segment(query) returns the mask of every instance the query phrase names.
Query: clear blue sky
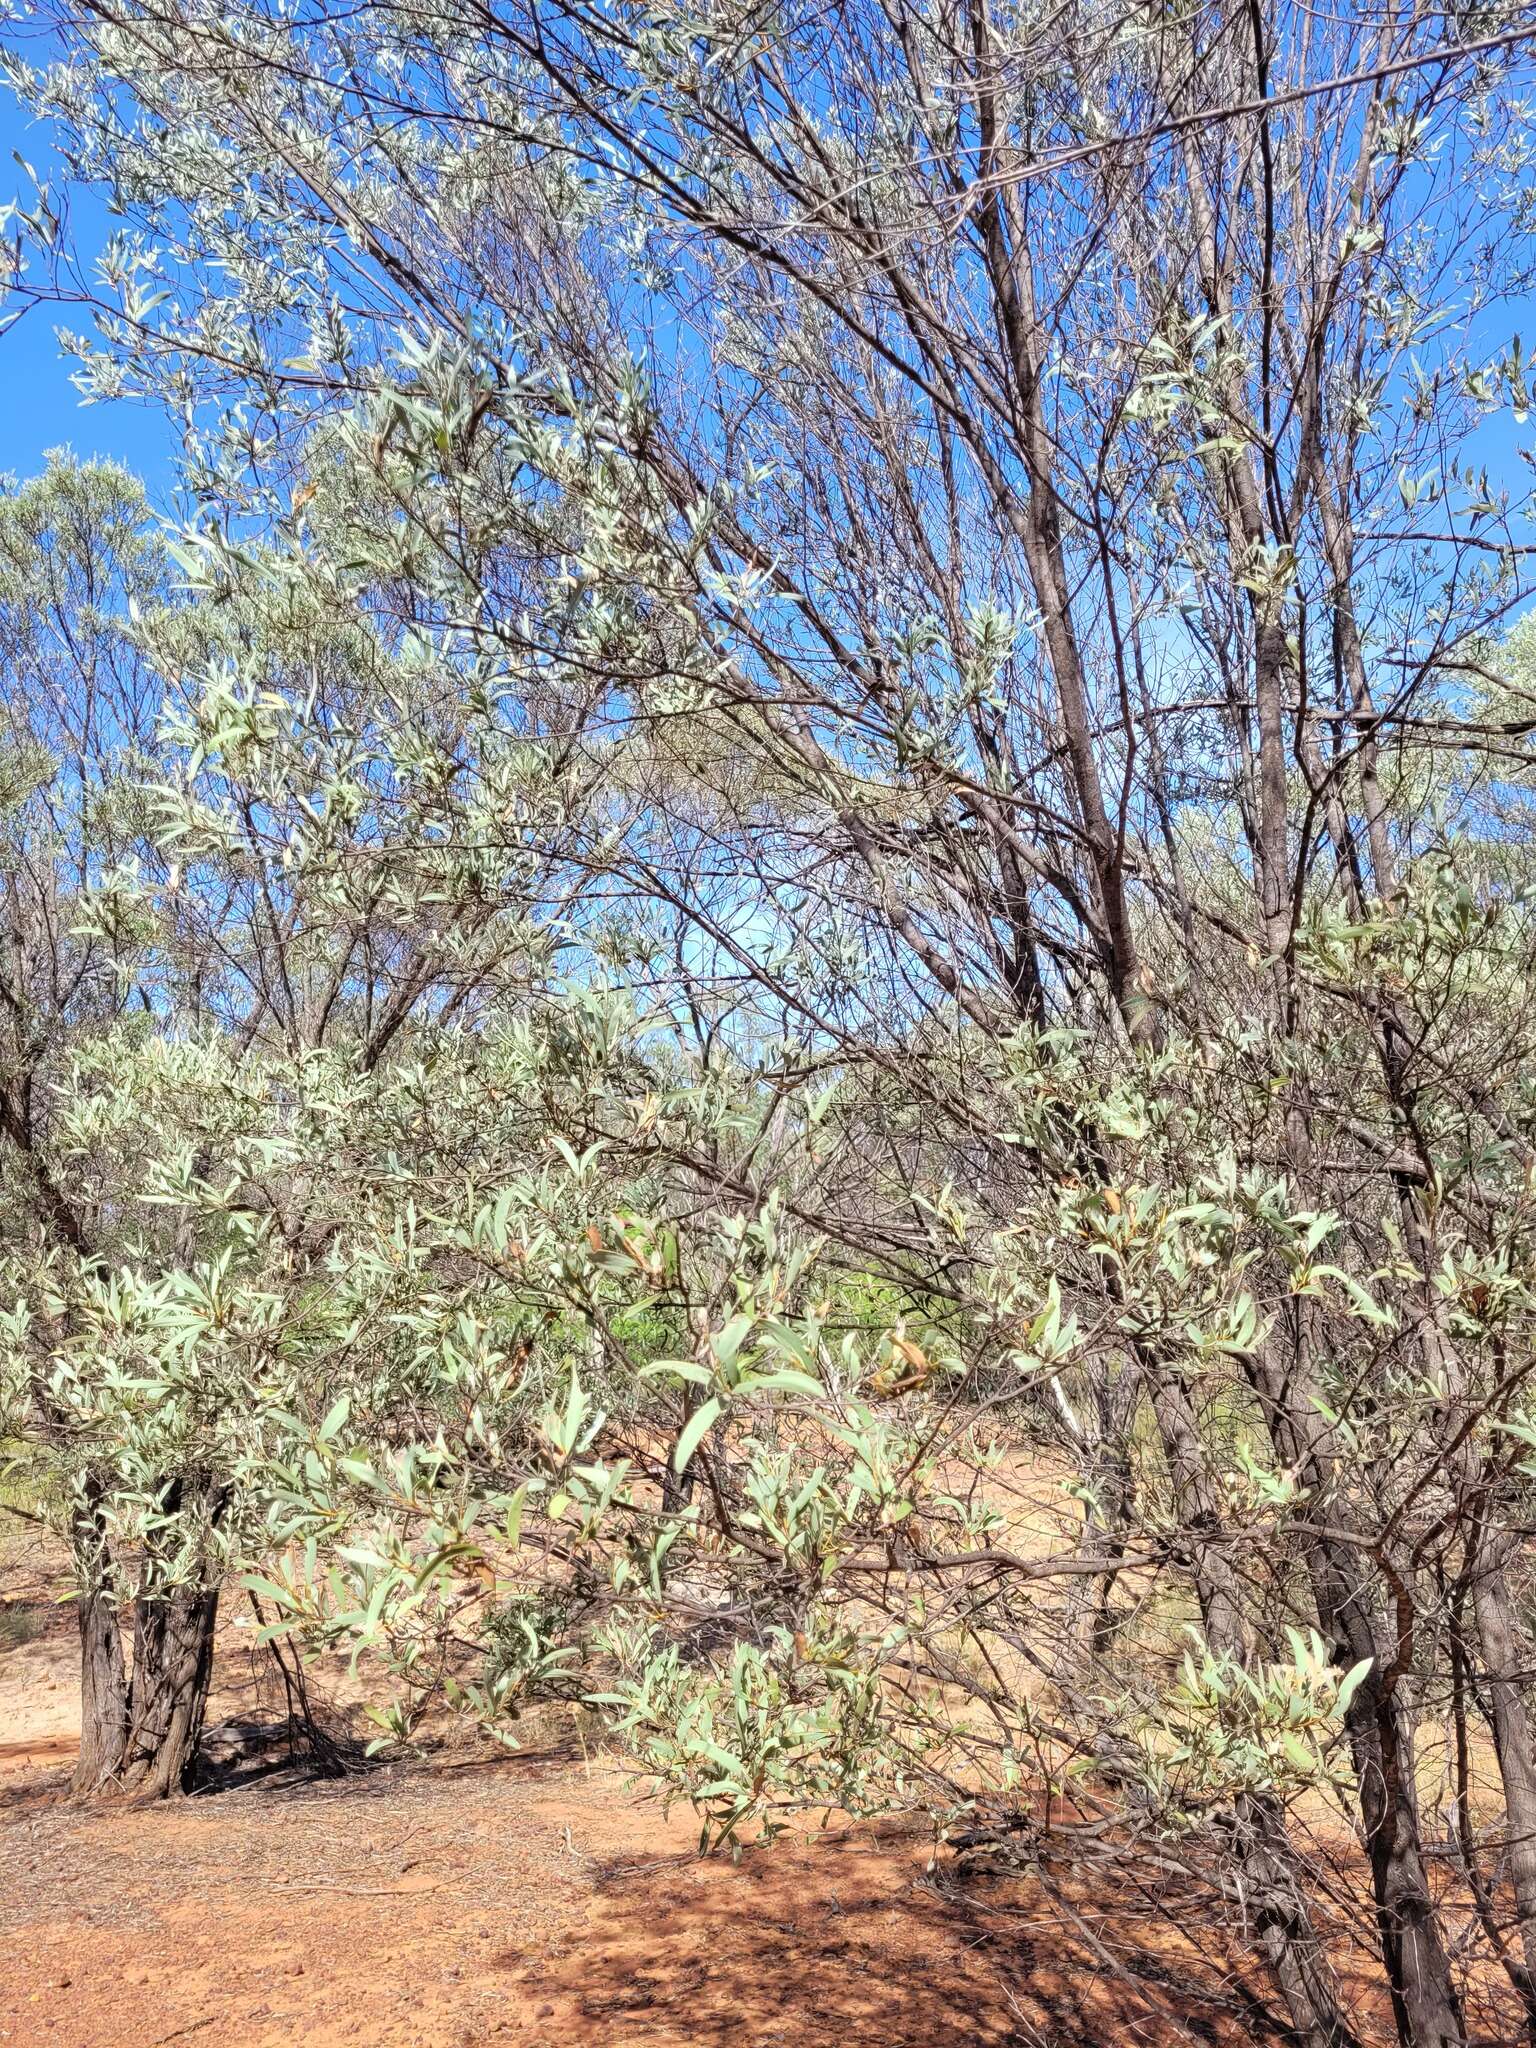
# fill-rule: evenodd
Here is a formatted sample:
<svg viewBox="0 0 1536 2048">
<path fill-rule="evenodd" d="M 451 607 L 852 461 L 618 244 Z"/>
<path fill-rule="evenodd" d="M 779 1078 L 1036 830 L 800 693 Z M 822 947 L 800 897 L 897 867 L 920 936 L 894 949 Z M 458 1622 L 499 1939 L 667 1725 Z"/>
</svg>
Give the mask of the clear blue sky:
<svg viewBox="0 0 1536 2048">
<path fill-rule="evenodd" d="M 18 324 L 0 335 L 0 469 L 24 477 L 40 469 L 47 449 L 66 445 L 82 456 L 112 456 L 141 476 L 155 500 L 172 484 L 172 430 L 159 408 L 130 401 L 84 405 L 70 381 L 71 361 L 61 356 L 54 329 L 62 324 L 88 331 L 91 322 L 85 309 L 45 305 L 32 307 Z M 116 224 L 97 195 L 70 187 L 60 173 L 45 128 L 31 121 L 9 92 L 0 85 L 0 201 L 31 193 L 30 181 L 14 157 L 26 158 L 40 178 L 52 180 L 54 203 L 68 202 L 66 237 L 85 272 Z M 1531 489 L 1531 474 L 1520 458 L 1520 443 L 1530 448 L 1536 428 L 1513 426 L 1506 412 L 1485 424 L 1459 456 L 1487 463 L 1495 487 L 1506 487 L 1518 504 Z M 1527 360 L 1536 357 L 1536 301 L 1527 294 L 1488 309 L 1478 321 L 1478 337 L 1490 356 L 1499 352 L 1516 331 L 1524 334 Z"/>
<path fill-rule="evenodd" d="M 47 449 L 66 445 L 82 456 L 112 456 L 136 471 L 154 491 L 168 481 L 171 444 L 169 426 L 159 409 L 126 401 L 85 405 L 69 380 L 72 364 L 60 355 L 54 329 L 61 324 L 88 331 L 90 319 L 81 309 L 43 305 L 29 309 L 19 323 L 0 334 L 0 469 L 24 477 L 40 469 Z M 0 88 L 0 201 L 31 194 L 30 182 L 13 157 L 23 157 L 45 181 L 54 165 L 45 130 L 28 121 L 9 93 Z M 76 192 L 69 193 L 69 234 L 82 259 L 93 258 L 112 228 L 100 201 Z M 54 204 L 59 204 L 61 181 L 54 177 Z"/>
</svg>

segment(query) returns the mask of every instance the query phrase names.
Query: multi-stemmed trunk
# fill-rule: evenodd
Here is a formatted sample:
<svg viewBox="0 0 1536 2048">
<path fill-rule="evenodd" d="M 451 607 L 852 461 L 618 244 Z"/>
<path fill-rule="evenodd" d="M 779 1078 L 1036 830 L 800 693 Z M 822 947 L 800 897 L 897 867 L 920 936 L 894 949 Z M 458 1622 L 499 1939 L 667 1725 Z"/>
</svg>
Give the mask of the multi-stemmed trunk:
<svg viewBox="0 0 1536 2048">
<path fill-rule="evenodd" d="M 107 1598 L 95 1597 L 81 1607 L 82 1682 L 80 1755 L 70 1790 L 76 1798 L 122 1795 L 146 1799 L 166 1798 L 191 1787 L 210 1682 L 219 1588 L 175 1588 L 134 1602 L 132 1660 L 125 1663 L 117 1613 Z"/>
<path fill-rule="evenodd" d="M 112 1561 L 98 1501 L 88 1491 L 75 1518 L 73 1533 L 80 1586 L 78 1612 L 81 1653 L 81 1741 L 70 1794 L 80 1799 L 125 1796 L 149 1800 L 169 1797 L 191 1787 L 210 1685 L 219 1593 L 217 1576 L 208 1575 L 189 1584 L 169 1580 L 144 1586 L 132 1600 L 132 1641 L 125 1656 L 120 1604 L 112 1584 Z M 210 1493 L 195 1504 L 213 1523 L 223 1504 Z"/>
</svg>

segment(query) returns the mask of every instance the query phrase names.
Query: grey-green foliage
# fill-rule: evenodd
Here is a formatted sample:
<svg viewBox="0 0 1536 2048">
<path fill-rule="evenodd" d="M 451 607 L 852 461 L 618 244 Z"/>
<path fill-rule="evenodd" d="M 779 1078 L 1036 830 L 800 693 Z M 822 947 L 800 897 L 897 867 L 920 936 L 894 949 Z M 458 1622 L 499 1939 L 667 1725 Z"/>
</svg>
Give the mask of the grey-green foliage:
<svg viewBox="0 0 1536 2048">
<path fill-rule="evenodd" d="M 1170 1841 L 1261 1942 L 1299 2040 L 1348 2038 L 1291 1808 L 1324 1792 L 1352 1802 L 1398 2031 L 1413 2045 L 1462 2040 L 1468 1956 L 1428 1875 L 1437 1825 L 1453 1831 L 1470 1913 L 1514 2004 L 1536 2012 L 1536 1802 L 1526 1684 L 1532 1306 L 1531 875 L 1521 708 L 1528 505 L 1478 460 L 1479 440 L 1526 429 L 1528 370 L 1501 317 L 1529 288 L 1529 53 L 1516 9 L 1456 22 L 1191 6 L 1150 24 L 1077 9 L 743 14 L 220 6 L 45 8 L 61 40 L 16 83 L 55 123 L 71 169 L 125 207 L 75 350 L 91 393 L 137 384 L 171 403 L 200 514 L 172 538 L 181 599 L 160 597 L 133 639 L 170 685 L 141 856 L 91 880 L 81 926 L 113 960 L 163 962 L 151 1023 L 103 1031 L 84 1096 L 27 1167 L 91 1156 L 107 1259 L 29 1237 L 12 1379 L 79 1411 L 124 1528 L 143 1512 L 129 1356 L 167 1397 L 165 1459 L 207 1456 L 239 1489 L 241 1542 L 284 1629 L 383 1653 L 401 1679 L 396 1736 L 446 1687 L 491 1723 L 545 1682 L 600 1697 L 635 1754 L 730 1837 L 815 1805 L 918 1807 L 1002 1835 L 1043 1795 L 1085 1849 Z M 1481 1835 L 1453 1763 L 1486 1718 L 1506 1814 Z M 47 295 L 57 213 L 31 206 L 17 291 Z M 1454 1759 L 1443 1800 L 1420 1765 L 1446 1724 Z M 1523 1961 L 1492 1919 L 1507 1874 Z M 225 1076 L 174 1096 L 177 1059 Z"/>
</svg>

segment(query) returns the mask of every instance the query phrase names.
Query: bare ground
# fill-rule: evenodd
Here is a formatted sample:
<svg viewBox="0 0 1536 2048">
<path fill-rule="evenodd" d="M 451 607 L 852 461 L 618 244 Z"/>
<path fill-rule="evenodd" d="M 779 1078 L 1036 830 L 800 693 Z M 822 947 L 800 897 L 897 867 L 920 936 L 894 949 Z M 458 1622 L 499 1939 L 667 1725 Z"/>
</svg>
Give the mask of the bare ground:
<svg viewBox="0 0 1536 2048">
<path fill-rule="evenodd" d="M 1280 2033 L 1254 1973 L 1231 1967 L 1209 1927 L 1168 1896 L 1050 1898 L 1030 1876 L 957 1878 L 931 1865 L 929 1844 L 900 1831 L 831 1830 L 729 1860 L 697 1858 L 691 1820 L 639 1797 L 615 1762 L 569 1746 L 511 1757 L 461 1752 L 329 1783 L 231 1757 L 222 1788 L 157 1808 L 76 1809 L 60 1802 L 77 1738 L 73 1616 L 15 1554 L 0 1583 L 0 2042 L 66 2048 L 155 2048 L 181 2042 L 243 2048 L 302 2042 L 309 2048 L 476 2048 L 483 2042 L 550 2040 L 581 2048 L 753 2048 L 826 2041 L 843 2048 L 1135 2048 L 1276 2041 Z M 270 1665 L 232 1622 L 222 1632 L 212 1721 L 218 1739 L 272 1709 Z"/>
</svg>

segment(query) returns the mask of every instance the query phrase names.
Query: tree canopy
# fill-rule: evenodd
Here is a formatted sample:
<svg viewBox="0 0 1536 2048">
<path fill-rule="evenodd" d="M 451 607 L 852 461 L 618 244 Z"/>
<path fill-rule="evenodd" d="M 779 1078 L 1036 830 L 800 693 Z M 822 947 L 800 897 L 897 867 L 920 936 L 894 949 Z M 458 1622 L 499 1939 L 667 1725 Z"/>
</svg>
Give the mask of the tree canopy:
<svg viewBox="0 0 1536 2048">
<path fill-rule="evenodd" d="M 1366 1946 L 1406 2048 L 1536 2034 L 1536 1743 L 1530 1718 L 1536 1294 L 1530 407 L 1533 42 L 1525 8 L 1047 7 L 938 0 L 834 8 L 45 0 L 15 24 L 11 81 L 124 225 L 87 264 L 55 190 L 16 202 L 10 310 L 66 323 L 83 393 L 163 404 L 179 442 L 176 512 L 157 521 L 126 475 L 66 459 L 0 498 L 0 1248 L 7 1425 L 42 1471 L 77 1565 L 87 1717 L 79 1789 L 175 1790 L 193 1769 L 219 1588 L 239 1577 L 293 1643 L 360 1645 L 395 1672 L 394 1742 L 444 1696 L 507 1736 L 530 1697 L 583 1698 L 720 1843 L 816 1809 L 924 1812 L 950 1844 L 1187 1872 L 1270 1967 L 1292 2040 L 1320 2048 L 1367 2038 L 1336 1987 L 1343 1950 Z M 1375 1920 L 1353 1925 L 1314 1881 L 1306 1843 L 1329 1809 L 1349 1817 Z"/>
</svg>

